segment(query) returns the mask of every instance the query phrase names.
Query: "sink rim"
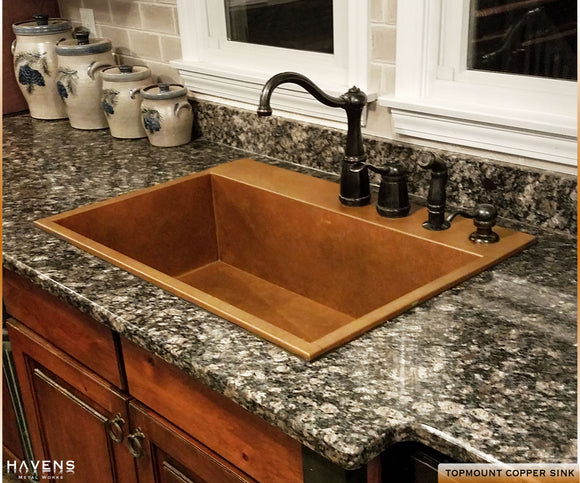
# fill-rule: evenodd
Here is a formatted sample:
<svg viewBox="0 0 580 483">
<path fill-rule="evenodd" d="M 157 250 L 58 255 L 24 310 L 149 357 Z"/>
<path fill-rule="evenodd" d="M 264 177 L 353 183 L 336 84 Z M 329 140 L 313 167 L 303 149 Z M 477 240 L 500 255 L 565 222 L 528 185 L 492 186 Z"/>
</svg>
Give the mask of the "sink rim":
<svg viewBox="0 0 580 483">
<path fill-rule="evenodd" d="M 534 243 L 535 238 L 527 234 L 500 227 L 495 228 L 501 239 L 499 243 L 487 245 L 474 244 L 467 239 L 473 229 L 472 221 L 464 219 L 457 219 L 448 231 L 432 232 L 422 228 L 422 222 L 427 218 L 426 209 L 413 209 L 409 217 L 397 219 L 386 219 L 377 214 L 374 205 L 362 207 L 345 207 L 338 200 L 338 184 L 249 159 L 240 159 L 163 183 L 117 196 L 35 221 L 35 225 L 62 238 L 80 248 L 136 275 L 184 299 L 194 303 L 308 360 L 312 360 L 376 327 L 430 298 L 452 287 Z M 474 260 L 353 320 L 316 340 L 309 342 L 256 316 L 181 281 L 59 224 L 59 220 L 100 207 L 121 202 L 126 199 L 167 187 L 208 174 L 224 177 L 325 209 L 351 217 L 430 242 L 466 252 L 478 256 Z"/>
</svg>

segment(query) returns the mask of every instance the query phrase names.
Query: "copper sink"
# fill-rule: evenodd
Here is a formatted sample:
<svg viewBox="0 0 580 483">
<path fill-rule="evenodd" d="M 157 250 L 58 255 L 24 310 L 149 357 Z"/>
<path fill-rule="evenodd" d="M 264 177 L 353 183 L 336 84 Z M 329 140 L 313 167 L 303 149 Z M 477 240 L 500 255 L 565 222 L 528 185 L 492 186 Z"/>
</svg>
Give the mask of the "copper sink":
<svg viewBox="0 0 580 483">
<path fill-rule="evenodd" d="M 344 207 L 338 200 L 338 186 L 334 183 L 245 159 L 225 164 L 185 177 L 36 221 L 38 226 L 179 296 L 195 303 L 307 359 L 313 359 L 511 255 L 533 242 L 532 236 L 496 226 L 501 242 L 489 245 L 474 244 L 467 239 L 474 226 L 470 220 L 457 219 L 447 231 L 430 232 L 420 226 L 427 216 L 425 209 L 414 210 L 407 218 L 386 219 L 379 216 L 373 205 L 360 208 Z"/>
</svg>

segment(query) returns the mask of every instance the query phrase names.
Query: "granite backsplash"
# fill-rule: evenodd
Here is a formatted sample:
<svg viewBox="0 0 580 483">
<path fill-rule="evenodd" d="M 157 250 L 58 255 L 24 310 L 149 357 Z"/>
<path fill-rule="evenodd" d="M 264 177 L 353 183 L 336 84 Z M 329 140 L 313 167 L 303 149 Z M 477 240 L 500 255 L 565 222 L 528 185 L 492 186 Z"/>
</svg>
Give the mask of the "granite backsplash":
<svg viewBox="0 0 580 483">
<path fill-rule="evenodd" d="M 395 159 L 403 163 L 408 170 L 409 192 L 416 202 L 423 203 L 427 195 L 430 174 L 419 167 L 417 161 L 425 157 L 435 157 L 445 162 L 449 172 L 447 198 L 449 207 L 471 208 L 477 203 L 490 203 L 495 205 L 501 218 L 527 224 L 561 233 L 576 234 L 577 226 L 577 176 L 504 163 L 480 157 L 468 156 L 442 150 L 426 149 L 382 138 L 365 136 L 365 149 L 371 162 L 378 165 L 383 165 Z M 196 119 L 195 134 L 211 141 L 274 158 L 338 174 L 345 144 L 346 132 L 282 118 L 275 115 L 267 118 L 258 117 L 254 112 L 198 100 L 195 104 Z"/>
</svg>

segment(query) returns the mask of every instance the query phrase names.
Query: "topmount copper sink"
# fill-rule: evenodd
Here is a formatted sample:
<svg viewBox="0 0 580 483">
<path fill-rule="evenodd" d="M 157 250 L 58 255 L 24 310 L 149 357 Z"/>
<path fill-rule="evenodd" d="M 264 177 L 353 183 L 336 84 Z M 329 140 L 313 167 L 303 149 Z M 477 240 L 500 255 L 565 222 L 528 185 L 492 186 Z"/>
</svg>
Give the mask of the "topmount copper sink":
<svg viewBox="0 0 580 483">
<path fill-rule="evenodd" d="M 245 159 L 225 164 L 185 177 L 36 221 L 37 225 L 104 259 L 207 309 L 307 359 L 315 358 L 518 251 L 533 242 L 533 236 L 495 227 L 502 241 L 488 245 L 474 244 L 467 239 L 474 225 L 470 220 L 457 219 L 448 231 L 432 232 L 421 228 L 427 212 L 421 209 L 402 219 L 384 219 L 377 214 L 374 206 L 353 208 L 340 205 L 337 184 Z"/>
</svg>

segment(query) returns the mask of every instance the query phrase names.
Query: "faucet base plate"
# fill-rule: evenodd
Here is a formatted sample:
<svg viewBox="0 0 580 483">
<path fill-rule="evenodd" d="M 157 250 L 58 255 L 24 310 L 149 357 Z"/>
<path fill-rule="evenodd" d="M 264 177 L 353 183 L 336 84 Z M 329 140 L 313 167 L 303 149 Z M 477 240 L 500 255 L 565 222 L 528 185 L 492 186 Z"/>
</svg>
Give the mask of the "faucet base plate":
<svg viewBox="0 0 580 483">
<path fill-rule="evenodd" d="M 339 195 L 340 202 L 344 205 L 346 206 L 357 207 L 365 206 L 369 204 L 370 204 L 371 197 L 370 194 L 360 198 L 348 198 L 341 195 Z"/>
</svg>

